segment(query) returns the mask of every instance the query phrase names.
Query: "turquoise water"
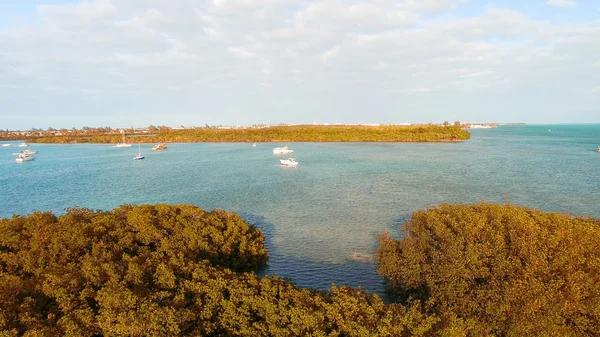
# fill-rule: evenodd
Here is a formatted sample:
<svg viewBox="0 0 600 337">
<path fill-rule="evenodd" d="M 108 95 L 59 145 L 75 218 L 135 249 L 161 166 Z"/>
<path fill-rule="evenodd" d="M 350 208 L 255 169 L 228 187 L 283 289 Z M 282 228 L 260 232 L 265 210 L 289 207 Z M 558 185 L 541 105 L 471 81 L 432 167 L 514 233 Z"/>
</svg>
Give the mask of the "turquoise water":
<svg viewBox="0 0 600 337">
<path fill-rule="evenodd" d="M 62 214 L 65 208 L 76 206 L 98 209 L 110 209 L 125 203 L 191 203 L 206 209 L 219 208 L 236 212 L 265 231 L 268 238 L 267 246 L 271 257 L 265 272 L 291 277 L 298 285 L 326 289 L 333 283 L 351 285 L 382 293 L 383 281 L 375 272 L 375 263 L 356 257 L 372 254 L 377 244 L 377 236 L 385 230 L 394 231 L 415 211 L 443 202 L 470 203 L 482 200 L 501 203 L 505 201 L 549 211 L 565 212 L 600 217 L 600 154 L 595 151 L 600 144 L 600 125 L 510 126 L 487 130 L 472 130 L 472 140 L 459 144 L 289 143 L 300 165 L 296 168 L 281 168 L 272 150 L 277 144 L 260 144 L 230 143 L 170 144 L 167 151 L 151 151 L 151 144 L 141 145 L 147 160 L 133 161 L 137 148 L 118 149 L 108 145 L 31 145 L 40 152 L 32 162 L 16 164 L 11 154 L 20 148 L 0 146 L 0 218 L 42 210 Z"/>
</svg>

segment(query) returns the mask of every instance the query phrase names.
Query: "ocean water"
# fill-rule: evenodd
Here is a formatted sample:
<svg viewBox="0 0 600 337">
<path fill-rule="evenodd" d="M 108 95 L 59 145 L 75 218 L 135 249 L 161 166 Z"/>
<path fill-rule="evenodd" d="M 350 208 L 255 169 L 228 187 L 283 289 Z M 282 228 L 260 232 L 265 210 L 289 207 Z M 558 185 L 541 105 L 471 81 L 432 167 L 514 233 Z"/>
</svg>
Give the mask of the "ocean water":
<svg viewBox="0 0 600 337">
<path fill-rule="evenodd" d="M 206 209 L 218 208 L 236 212 L 265 231 L 270 259 L 263 273 L 289 277 L 300 286 L 327 289 L 333 284 L 357 286 L 384 295 L 384 282 L 375 272 L 376 264 L 368 259 L 377 247 L 377 236 L 387 229 L 398 235 L 400 226 L 413 212 L 441 203 L 506 202 L 553 211 L 600 217 L 600 155 L 596 150 L 600 143 L 600 125 L 534 125 L 471 131 L 472 139 L 463 143 L 422 144 L 418 143 L 288 143 L 300 165 L 295 168 L 282 168 L 278 162 L 279 156 L 272 154 L 272 148 L 286 144 L 260 143 L 255 148 L 246 143 L 224 143 L 170 144 L 167 151 L 151 151 L 151 144 L 141 145 L 144 161 L 133 161 L 137 148 L 116 149 L 109 145 L 31 145 L 40 152 L 32 162 L 16 164 L 11 154 L 20 149 L 16 147 L 0 147 L 0 218 L 41 210 L 62 214 L 66 208 L 75 206 L 107 210 L 123 204 L 168 203 L 191 203 Z"/>
</svg>

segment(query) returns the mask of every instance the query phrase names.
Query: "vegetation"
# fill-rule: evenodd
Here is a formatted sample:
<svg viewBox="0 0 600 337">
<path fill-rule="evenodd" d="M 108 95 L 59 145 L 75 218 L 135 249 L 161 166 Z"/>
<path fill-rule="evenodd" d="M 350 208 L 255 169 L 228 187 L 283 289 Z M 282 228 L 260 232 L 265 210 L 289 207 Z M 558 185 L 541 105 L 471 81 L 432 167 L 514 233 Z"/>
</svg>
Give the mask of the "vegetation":
<svg viewBox="0 0 600 337">
<path fill-rule="evenodd" d="M 302 125 L 300 126 L 283 126 L 260 128 L 227 129 L 211 128 L 203 128 L 179 130 L 166 130 L 158 129 L 156 134 L 150 135 L 141 134 L 128 137 L 130 142 L 147 142 L 151 143 L 180 142 L 455 142 L 470 139 L 470 134 L 458 126 L 420 125 L 416 126 L 324 126 Z M 117 134 L 82 135 L 31 137 L 25 139 L 29 142 L 48 143 L 115 143 L 121 141 L 121 135 Z M 131 137 L 135 137 L 134 141 Z"/>
<path fill-rule="evenodd" d="M 311 336 L 438 336 L 444 331 L 462 331 L 462 321 L 451 316 L 442 318 L 421 313 L 418 303 L 409 308 L 399 304 L 385 305 L 379 298 L 356 289 L 334 287 L 328 292 L 298 288 L 288 281 L 275 277 L 258 277 L 252 271 L 267 260 L 262 233 L 234 214 L 219 211 L 207 212 L 190 205 L 154 205 L 134 206 L 126 205 L 108 212 L 74 208 L 59 218 L 50 213 L 37 213 L 0 220 L 0 336 Z"/>
<path fill-rule="evenodd" d="M 429 303 L 428 313 L 441 316 L 454 314 L 472 328 L 471 335 L 520 336 L 600 336 L 600 220 L 539 211 L 510 205 L 503 206 L 481 203 L 474 205 L 445 205 L 414 213 L 404 228 L 405 238 L 397 241 L 387 233 L 382 235 L 377 253 L 378 272 L 388 280 L 391 288 L 401 301 L 411 297 Z"/>
<path fill-rule="evenodd" d="M 276 276 L 258 277 L 255 272 L 268 258 L 262 233 L 235 214 L 216 210 L 208 213 L 192 205 L 125 205 L 110 211 L 94 211 L 75 207 L 59 218 L 48 212 L 0 219 L 0 336 L 394 336 L 599 336 L 600 329 L 600 220 L 550 213 L 508 205 L 503 206 L 481 203 L 473 205 L 443 205 L 414 213 L 405 226 L 405 237 L 397 241 L 387 233 L 382 235 L 377 253 L 379 274 L 385 276 L 397 297 L 397 303 L 384 304 L 379 297 L 356 289 L 334 286 L 328 291 L 304 289 Z"/>
</svg>

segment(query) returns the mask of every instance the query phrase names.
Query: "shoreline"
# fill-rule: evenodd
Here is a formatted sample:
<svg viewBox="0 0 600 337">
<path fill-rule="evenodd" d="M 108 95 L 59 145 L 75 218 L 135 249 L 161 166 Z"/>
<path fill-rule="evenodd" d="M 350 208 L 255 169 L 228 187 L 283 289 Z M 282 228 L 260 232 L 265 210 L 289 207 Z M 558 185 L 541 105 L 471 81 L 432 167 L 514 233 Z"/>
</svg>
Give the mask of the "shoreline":
<svg viewBox="0 0 600 337">
<path fill-rule="evenodd" d="M 249 129 L 209 129 L 175 130 L 164 131 L 152 134 L 140 132 L 127 133 L 122 129 L 120 134 L 110 133 L 79 133 L 68 135 L 21 135 L 7 138 L 20 138 L 29 143 L 98 143 L 105 144 L 128 143 L 174 143 L 181 142 L 200 143 L 207 142 L 214 143 L 218 142 L 227 143 L 279 143 L 302 142 L 379 142 L 384 143 L 417 142 L 421 143 L 437 142 L 441 143 L 458 142 L 470 139 L 471 135 L 468 131 L 455 126 L 438 126 L 434 125 L 420 126 L 380 126 L 376 127 L 340 126 L 289 126 Z"/>
<path fill-rule="evenodd" d="M 292 143 L 462 143 L 468 140 L 453 139 L 451 140 L 441 140 L 419 141 L 395 141 L 391 140 L 387 141 L 357 140 L 352 140 L 346 141 L 342 140 L 334 141 L 313 141 L 283 140 L 261 141 L 151 141 L 129 142 L 126 144 L 174 144 L 197 143 L 208 143 L 217 144 L 221 143 L 260 144 Z M 24 141 L 30 145 L 70 145 L 83 144 L 106 145 L 113 145 L 117 143 L 109 142 L 37 142 L 29 140 L 31 141 Z M 2 140 L 1 142 L 24 142 L 21 140 Z M 16 148 L 13 146 L 9 148 Z"/>
</svg>

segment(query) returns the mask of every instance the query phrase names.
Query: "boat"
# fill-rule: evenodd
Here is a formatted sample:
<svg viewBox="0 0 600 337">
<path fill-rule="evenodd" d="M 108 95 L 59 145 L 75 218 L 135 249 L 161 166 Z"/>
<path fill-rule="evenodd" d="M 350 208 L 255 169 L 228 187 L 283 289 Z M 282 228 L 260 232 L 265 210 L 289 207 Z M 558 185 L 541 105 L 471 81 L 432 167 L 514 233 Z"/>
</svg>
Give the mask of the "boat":
<svg viewBox="0 0 600 337">
<path fill-rule="evenodd" d="M 252 143 L 254 144 L 251 146 L 256 147 L 257 146 L 256 143 Z"/>
<path fill-rule="evenodd" d="M 22 163 L 27 161 L 31 161 L 35 159 L 33 156 L 23 154 L 19 154 L 19 156 L 14 160 L 18 163 Z"/>
<path fill-rule="evenodd" d="M 284 147 L 278 147 L 273 149 L 273 153 L 276 154 L 286 154 L 294 152 L 294 151 L 290 149 L 286 146 Z"/>
<path fill-rule="evenodd" d="M 117 143 L 114 147 L 118 148 L 122 148 L 131 147 L 131 144 L 127 144 L 125 140 L 125 133 L 123 133 L 123 142 L 119 143 Z"/>
<path fill-rule="evenodd" d="M 152 149 L 153 150 L 157 151 L 158 150 L 162 150 L 167 149 L 167 146 L 168 145 L 160 143 L 162 144 L 155 144 Z"/>
<path fill-rule="evenodd" d="M 132 158 L 134 159 L 132 160 L 140 160 L 145 159 L 145 156 L 142 156 L 141 153 L 141 148 L 139 142 L 138 144 L 138 154 Z"/>
<path fill-rule="evenodd" d="M 5 143 L 1 145 L 4 147 L 11 147 L 12 145 L 12 143 Z"/>
<path fill-rule="evenodd" d="M 598 146 L 598 150 L 596 151 L 600 152 L 600 146 Z"/>
<path fill-rule="evenodd" d="M 36 154 L 39 152 L 36 150 L 27 149 L 23 151 L 20 152 L 25 155 L 31 155 Z"/>
<path fill-rule="evenodd" d="M 298 165 L 298 162 L 293 158 L 289 158 L 287 159 L 282 159 L 280 160 L 281 166 L 288 167 L 294 167 Z"/>
<path fill-rule="evenodd" d="M 28 147 L 28 144 L 26 143 L 22 143 L 17 146 L 19 147 Z"/>
</svg>

